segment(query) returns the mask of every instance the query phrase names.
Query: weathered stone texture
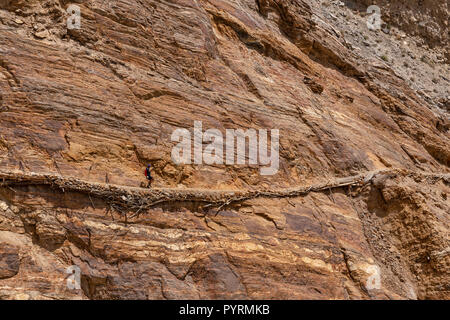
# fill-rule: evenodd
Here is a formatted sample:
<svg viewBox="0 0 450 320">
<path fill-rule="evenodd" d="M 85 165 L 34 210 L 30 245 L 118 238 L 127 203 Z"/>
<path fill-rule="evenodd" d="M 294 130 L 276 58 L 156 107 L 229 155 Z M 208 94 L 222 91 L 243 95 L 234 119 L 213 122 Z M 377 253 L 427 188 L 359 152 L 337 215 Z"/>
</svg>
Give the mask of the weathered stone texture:
<svg viewBox="0 0 450 320">
<path fill-rule="evenodd" d="M 154 166 L 155 187 L 219 190 L 265 190 L 306 186 L 381 169 L 403 169 L 424 174 L 384 174 L 360 188 L 341 188 L 282 199 L 255 198 L 223 207 L 218 211 L 191 201 L 159 204 L 128 220 L 105 199 L 93 197 L 83 191 L 66 191 L 46 185 L 0 185 L 0 299 L 356 299 L 402 299 L 449 298 L 449 180 L 434 180 L 426 175 L 449 174 L 450 142 L 448 111 L 423 98 L 388 66 L 364 58 L 364 51 L 353 50 L 341 32 L 323 16 L 316 2 L 303 0 L 154 0 L 77 1 L 82 11 L 82 29 L 66 29 L 68 1 L 49 0 L 0 0 L 0 169 L 54 174 L 93 182 L 138 187 L 144 182 L 143 169 L 150 161 Z M 171 159 L 171 133 L 178 128 L 192 128 L 195 121 L 202 121 L 204 129 L 280 129 L 280 170 L 275 176 L 261 176 L 256 166 L 194 165 L 176 166 Z M 77 264 L 82 270 L 81 290 L 70 291 L 65 285 L 66 267 Z M 374 289 L 367 286 L 373 265 L 381 269 L 381 287 Z M 427 32 L 416 31 L 417 35 L 426 37 Z"/>
</svg>

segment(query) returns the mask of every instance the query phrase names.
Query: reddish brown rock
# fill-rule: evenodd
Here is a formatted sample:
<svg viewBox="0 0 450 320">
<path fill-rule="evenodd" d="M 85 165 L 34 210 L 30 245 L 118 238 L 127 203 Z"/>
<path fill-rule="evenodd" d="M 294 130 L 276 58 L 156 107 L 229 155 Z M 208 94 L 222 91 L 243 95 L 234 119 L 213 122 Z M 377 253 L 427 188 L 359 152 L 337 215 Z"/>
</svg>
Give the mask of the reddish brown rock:
<svg viewBox="0 0 450 320">
<path fill-rule="evenodd" d="M 338 28 L 324 13 L 322 3 L 310 1 L 191 0 L 157 1 L 80 1 L 82 28 L 67 30 L 66 2 L 47 0 L 0 2 L 0 172 L 50 173 L 72 183 L 71 176 L 86 181 L 83 188 L 66 188 L 49 183 L 20 180 L 0 183 L 0 243 L 8 243 L 0 249 L 0 299 L 449 299 L 448 229 L 449 193 L 450 136 L 447 127 L 448 112 L 407 82 L 383 59 L 374 60 L 347 42 L 350 27 Z M 195 121 L 202 121 L 204 129 L 280 129 L 280 169 L 275 176 L 261 176 L 257 166 L 177 165 L 171 160 L 171 134 L 178 128 L 192 129 Z M 386 169 L 362 184 L 337 186 L 288 197 L 257 197 L 209 208 L 203 202 L 225 194 L 280 190 L 326 184 L 344 177 Z M 132 198 L 160 196 L 160 192 L 175 196 L 173 201 L 158 202 L 140 211 L 122 205 Z M 66 285 L 67 267 L 74 265 L 81 269 L 81 290 L 70 290 Z M 145 180 L 143 171 L 148 162 L 153 164 L 155 194 L 136 190 Z M 110 191 L 108 198 L 89 191 L 97 188 Z M 445 88 L 448 80 L 441 79 L 436 88 Z M 423 83 L 435 83 L 426 74 Z M 425 37 L 428 32 L 412 31 Z"/>
<path fill-rule="evenodd" d="M 0 243 L 0 279 L 4 279 L 14 277 L 19 271 L 20 263 L 18 251 L 16 247 L 9 245 L 5 243 Z"/>
</svg>

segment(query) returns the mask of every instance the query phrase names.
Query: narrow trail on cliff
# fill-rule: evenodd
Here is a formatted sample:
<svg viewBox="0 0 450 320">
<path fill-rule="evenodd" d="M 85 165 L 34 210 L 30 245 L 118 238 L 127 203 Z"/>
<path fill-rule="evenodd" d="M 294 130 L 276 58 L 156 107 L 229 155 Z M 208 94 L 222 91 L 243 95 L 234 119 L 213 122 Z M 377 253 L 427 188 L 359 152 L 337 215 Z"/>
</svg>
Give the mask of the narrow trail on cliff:
<svg viewBox="0 0 450 320">
<path fill-rule="evenodd" d="M 119 212 L 132 212 L 136 215 L 158 204 L 174 202 L 197 202 L 204 203 L 203 208 L 216 207 L 219 212 L 225 206 L 256 198 L 286 198 L 304 196 L 313 192 L 329 192 L 333 189 L 345 187 L 354 187 L 359 188 L 368 184 L 376 177 L 380 175 L 397 175 L 431 179 L 435 182 L 442 180 L 450 184 L 450 173 L 429 173 L 413 171 L 402 169 L 386 169 L 362 173 L 358 175 L 339 178 L 326 182 L 293 188 L 258 190 L 212 190 L 192 188 L 182 189 L 161 188 L 149 189 L 84 181 L 73 177 L 66 177 L 50 174 L 15 171 L 0 171 L 0 187 L 8 187 L 15 191 L 12 187 L 17 186 L 23 186 L 38 185 L 49 186 L 53 189 L 57 189 L 64 193 L 69 191 L 83 193 L 106 200 L 112 208 Z"/>
</svg>

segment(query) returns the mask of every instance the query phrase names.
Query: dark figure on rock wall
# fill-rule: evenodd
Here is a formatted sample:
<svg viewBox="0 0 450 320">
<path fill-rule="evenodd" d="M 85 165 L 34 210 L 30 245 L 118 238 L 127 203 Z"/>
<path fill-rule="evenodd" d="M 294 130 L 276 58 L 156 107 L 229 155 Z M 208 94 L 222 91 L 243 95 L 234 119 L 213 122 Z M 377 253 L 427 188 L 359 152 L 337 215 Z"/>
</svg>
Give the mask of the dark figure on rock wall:
<svg viewBox="0 0 450 320">
<path fill-rule="evenodd" d="M 145 175 L 148 182 L 147 187 L 147 188 L 151 188 L 151 185 L 153 181 L 153 177 L 151 175 L 151 165 L 149 164 L 145 170 Z"/>
</svg>

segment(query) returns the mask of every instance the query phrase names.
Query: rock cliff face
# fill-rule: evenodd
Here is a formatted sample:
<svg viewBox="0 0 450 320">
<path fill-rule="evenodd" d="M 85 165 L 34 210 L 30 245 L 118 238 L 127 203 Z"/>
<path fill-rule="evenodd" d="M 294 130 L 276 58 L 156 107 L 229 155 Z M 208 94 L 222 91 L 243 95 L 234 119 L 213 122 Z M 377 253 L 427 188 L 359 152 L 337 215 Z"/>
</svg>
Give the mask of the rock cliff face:
<svg viewBox="0 0 450 320">
<path fill-rule="evenodd" d="M 397 27 L 406 32 L 412 36 L 420 36 L 421 40 L 433 47 L 443 47 L 448 51 L 448 4 L 446 1 L 434 0 L 401 0 L 393 2 L 385 0 L 346 0 L 345 3 L 351 8 L 365 12 L 370 5 L 378 5 L 382 10 L 382 20 L 389 24 Z"/>
<path fill-rule="evenodd" d="M 74 1 L 81 9 L 81 29 L 66 29 L 68 0 L 0 0 L 0 227 L 0 299 L 358 299 L 446 299 L 450 298 L 449 215 L 450 120 L 448 110 L 448 41 L 443 32 L 435 36 L 423 29 L 400 23 L 403 18 L 388 16 L 392 27 L 388 34 L 368 30 L 359 6 L 365 1 L 249 0 L 182 0 Z M 171 158 L 173 132 L 181 127 L 192 131 L 195 121 L 201 121 L 204 129 L 278 129 L 280 162 L 277 174 L 264 176 L 257 165 L 176 165 Z M 418 15 L 414 4 L 408 10 L 448 31 L 448 8 L 442 5 Z M 81 269 L 81 290 L 71 290 L 66 285 L 66 268 L 74 264 Z M 145 182 L 143 172 L 147 162 L 154 166 L 153 192 L 138 188 Z M 428 9 L 434 1 L 425 1 Z"/>
</svg>

